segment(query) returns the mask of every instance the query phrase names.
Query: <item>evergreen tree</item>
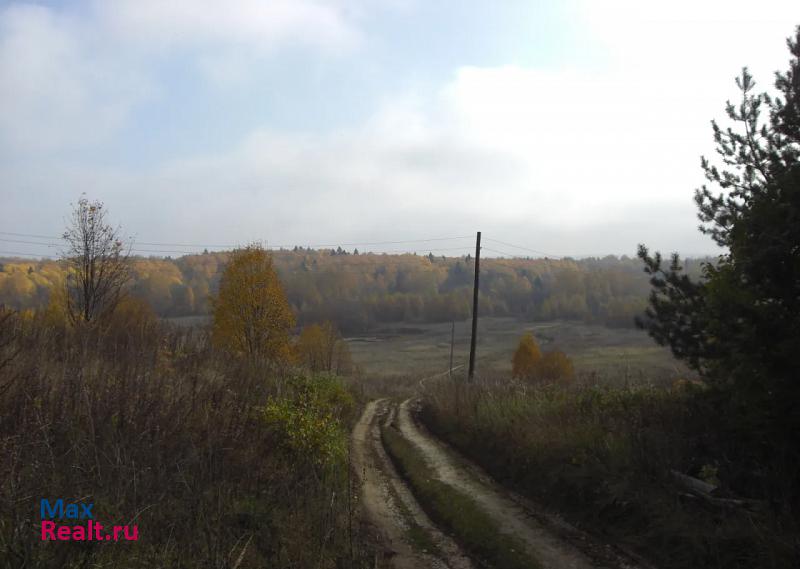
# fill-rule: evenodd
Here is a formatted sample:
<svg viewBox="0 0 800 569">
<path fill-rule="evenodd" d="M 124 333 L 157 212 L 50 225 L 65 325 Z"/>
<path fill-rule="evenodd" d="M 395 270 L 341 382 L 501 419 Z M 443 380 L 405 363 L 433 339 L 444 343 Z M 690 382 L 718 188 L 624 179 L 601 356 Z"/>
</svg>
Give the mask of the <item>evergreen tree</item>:
<svg viewBox="0 0 800 569">
<path fill-rule="evenodd" d="M 712 122 L 721 167 L 703 157 L 702 166 L 708 181 L 717 188 L 716 193 L 704 185 L 695 195 L 702 231 L 726 251 L 713 263 L 704 263 L 702 280 L 689 280 L 676 254 L 665 268 L 660 254 L 651 255 L 642 244 L 638 249 L 653 287 L 646 317 L 638 322 L 660 343 L 671 347 L 676 356 L 687 361 L 721 391 L 728 394 L 736 418 L 759 445 L 764 456 L 777 457 L 792 465 L 797 476 L 798 450 L 795 444 L 800 422 L 796 407 L 800 393 L 795 357 L 800 349 L 800 26 L 793 41 L 788 41 L 792 57 L 788 71 L 776 74 L 777 97 L 755 92 L 755 82 L 746 67 L 737 81 L 742 97 L 737 107 L 728 102 L 726 112 L 734 126 L 724 129 Z"/>
</svg>

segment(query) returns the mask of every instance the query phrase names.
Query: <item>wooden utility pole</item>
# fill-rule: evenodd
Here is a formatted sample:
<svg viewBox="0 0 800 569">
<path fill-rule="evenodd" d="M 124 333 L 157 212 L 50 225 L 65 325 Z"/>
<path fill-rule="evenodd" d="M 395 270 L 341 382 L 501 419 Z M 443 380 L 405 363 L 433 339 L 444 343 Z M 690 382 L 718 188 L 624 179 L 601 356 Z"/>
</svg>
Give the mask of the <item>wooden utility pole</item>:
<svg viewBox="0 0 800 569">
<path fill-rule="evenodd" d="M 481 232 L 478 230 L 476 242 L 475 265 L 473 299 L 472 328 L 469 365 L 468 379 L 473 379 L 475 366 L 476 338 L 477 334 L 478 309 L 479 277 L 480 245 L 481 236 Z"/>
<path fill-rule="evenodd" d="M 451 344 L 450 349 L 449 372 L 449 377 L 452 378 L 453 363 L 454 343 L 454 320 L 451 323 Z"/>
</svg>

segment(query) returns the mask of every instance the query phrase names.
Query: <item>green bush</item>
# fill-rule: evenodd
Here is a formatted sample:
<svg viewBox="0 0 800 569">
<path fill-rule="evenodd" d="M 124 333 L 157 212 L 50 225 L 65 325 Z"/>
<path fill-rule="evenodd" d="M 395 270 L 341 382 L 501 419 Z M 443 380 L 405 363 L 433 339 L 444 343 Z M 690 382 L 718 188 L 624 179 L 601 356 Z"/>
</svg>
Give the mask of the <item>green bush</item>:
<svg viewBox="0 0 800 569">
<path fill-rule="evenodd" d="M 350 415 L 355 407 L 354 399 L 338 381 L 328 376 L 311 377 L 295 377 L 288 384 L 288 393 L 281 397 L 271 397 L 264 408 L 264 418 L 276 435 L 280 445 L 297 461 L 310 461 L 317 467 L 323 468 L 328 467 L 343 466 L 346 457 L 348 441 L 346 427 L 342 422 L 341 417 Z"/>
</svg>

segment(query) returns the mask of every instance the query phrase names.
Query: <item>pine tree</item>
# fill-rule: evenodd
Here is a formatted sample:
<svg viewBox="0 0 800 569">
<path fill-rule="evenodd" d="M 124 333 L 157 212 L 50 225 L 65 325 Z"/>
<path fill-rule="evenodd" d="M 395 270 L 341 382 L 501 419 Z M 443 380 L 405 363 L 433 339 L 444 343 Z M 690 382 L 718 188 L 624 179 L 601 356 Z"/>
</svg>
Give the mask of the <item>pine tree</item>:
<svg viewBox="0 0 800 569">
<path fill-rule="evenodd" d="M 755 92 L 755 82 L 746 67 L 736 82 L 742 94 L 739 105 L 727 104 L 726 111 L 734 126 L 722 129 L 715 121 L 712 126 L 721 167 L 703 157 L 702 166 L 708 181 L 718 189 L 714 192 L 705 186 L 695 192 L 702 232 L 726 250 L 714 263 L 703 264 L 703 280 L 693 281 L 687 277 L 676 254 L 665 268 L 660 254 L 651 255 L 642 244 L 638 250 L 653 287 L 646 316 L 638 322 L 660 343 L 671 347 L 676 356 L 687 361 L 721 391 L 728 394 L 736 412 L 736 419 L 746 425 L 749 437 L 758 440 L 765 457 L 781 456 L 797 475 L 800 458 L 796 444 L 800 423 L 796 409 L 800 388 L 796 371 L 796 356 L 800 347 L 800 26 L 794 39 L 788 42 L 792 56 L 788 71 L 776 74 L 777 97 Z"/>
</svg>

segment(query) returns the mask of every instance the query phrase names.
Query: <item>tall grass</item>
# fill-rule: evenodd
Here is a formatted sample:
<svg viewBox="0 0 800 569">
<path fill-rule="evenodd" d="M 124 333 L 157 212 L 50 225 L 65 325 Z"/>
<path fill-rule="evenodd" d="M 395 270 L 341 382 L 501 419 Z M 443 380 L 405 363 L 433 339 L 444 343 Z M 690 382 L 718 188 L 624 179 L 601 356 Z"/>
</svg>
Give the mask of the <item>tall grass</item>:
<svg viewBox="0 0 800 569">
<path fill-rule="evenodd" d="M 201 331 L 170 329 L 151 321 L 87 334 L 66 330 L 37 319 L 6 319 L 0 336 L 14 339 L 0 348 L 12 357 L 0 376 L 0 567 L 360 567 L 368 557 L 351 517 L 346 430 L 356 410 L 353 404 L 326 408 L 337 452 L 321 462 L 306 449 L 292 446 L 286 424 L 268 420 L 265 409 L 269 401 L 302 407 L 298 384 L 335 381 L 328 379 L 289 379 L 291 374 L 213 352 Z M 139 542 L 41 542 L 39 504 L 40 498 L 93 501 L 95 518 L 105 525 L 138 524 Z"/>
<path fill-rule="evenodd" d="M 718 479 L 723 493 L 743 490 L 734 484 L 735 465 L 720 463 L 713 426 L 720 419 L 712 415 L 704 393 L 693 389 L 668 390 L 642 386 L 621 388 L 543 386 L 533 387 L 509 381 L 486 381 L 477 383 L 441 382 L 429 386 L 422 417 L 428 427 L 488 470 L 492 475 L 547 507 L 565 514 L 574 523 L 639 552 L 662 568 L 726 567 L 789 567 L 800 560 L 796 523 L 778 509 L 755 512 L 739 509 L 721 509 L 689 496 L 676 485 L 671 470 Z"/>
</svg>

